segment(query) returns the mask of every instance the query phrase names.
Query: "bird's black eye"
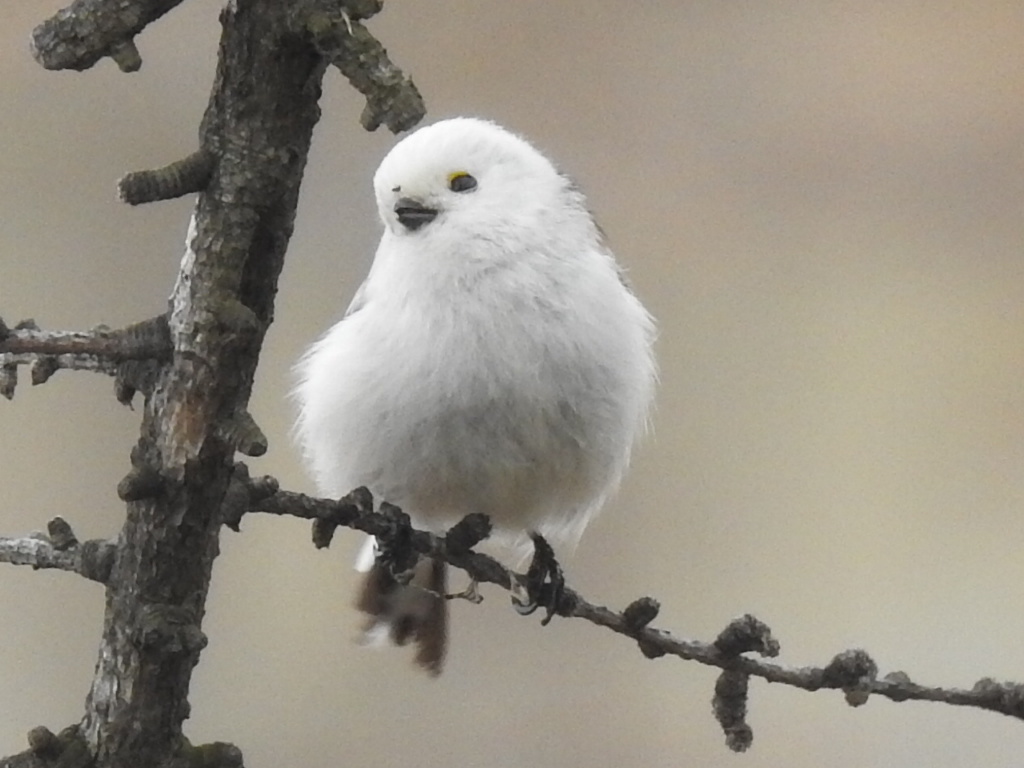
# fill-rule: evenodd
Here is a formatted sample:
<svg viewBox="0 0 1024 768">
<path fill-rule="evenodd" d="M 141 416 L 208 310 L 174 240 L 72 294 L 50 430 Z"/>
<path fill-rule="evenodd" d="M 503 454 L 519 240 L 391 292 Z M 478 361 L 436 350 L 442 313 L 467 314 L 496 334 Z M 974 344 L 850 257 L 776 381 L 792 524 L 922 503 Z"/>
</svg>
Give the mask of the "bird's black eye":
<svg viewBox="0 0 1024 768">
<path fill-rule="evenodd" d="M 477 180 L 469 174 L 463 171 L 460 171 L 449 174 L 448 179 L 448 186 L 451 191 L 460 193 L 471 191 L 477 187 Z"/>
</svg>

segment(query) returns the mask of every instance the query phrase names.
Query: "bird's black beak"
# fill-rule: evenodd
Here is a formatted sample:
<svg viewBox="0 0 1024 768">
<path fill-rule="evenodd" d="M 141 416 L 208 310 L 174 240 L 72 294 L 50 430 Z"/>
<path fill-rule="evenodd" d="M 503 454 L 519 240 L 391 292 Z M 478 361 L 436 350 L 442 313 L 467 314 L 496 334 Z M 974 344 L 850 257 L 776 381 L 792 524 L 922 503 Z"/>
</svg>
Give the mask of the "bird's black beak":
<svg viewBox="0 0 1024 768">
<path fill-rule="evenodd" d="M 435 219 L 438 214 L 437 210 L 424 206 L 421 202 L 411 198 L 400 198 L 395 205 L 394 210 L 400 223 L 409 230 L 416 230 Z"/>
</svg>

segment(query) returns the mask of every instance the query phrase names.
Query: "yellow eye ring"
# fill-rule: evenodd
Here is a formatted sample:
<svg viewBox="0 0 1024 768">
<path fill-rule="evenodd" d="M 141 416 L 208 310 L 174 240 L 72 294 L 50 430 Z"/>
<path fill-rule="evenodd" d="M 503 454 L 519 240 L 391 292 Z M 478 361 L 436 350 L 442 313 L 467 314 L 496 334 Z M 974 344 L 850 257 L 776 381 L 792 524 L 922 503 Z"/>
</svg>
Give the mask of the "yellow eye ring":
<svg viewBox="0 0 1024 768">
<path fill-rule="evenodd" d="M 448 174 L 448 188 L 452 191 L 460 193 L 471 191 L 477 187 L 477 180 L 471 175 L 464 171 L 457 171 Z"/>
</svg>

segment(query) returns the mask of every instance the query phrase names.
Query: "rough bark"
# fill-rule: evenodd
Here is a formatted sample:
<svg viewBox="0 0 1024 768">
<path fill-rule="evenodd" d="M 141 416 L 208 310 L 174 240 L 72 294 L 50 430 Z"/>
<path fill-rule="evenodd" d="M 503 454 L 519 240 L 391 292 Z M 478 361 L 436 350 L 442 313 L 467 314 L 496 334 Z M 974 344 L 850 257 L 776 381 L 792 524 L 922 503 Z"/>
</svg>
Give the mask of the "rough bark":
<svg viewBox="0 0 1024 768">
<path fill-rule="evenodd" d="M 187 718 L 190 675 L 206 642 L 201 627 L 213 561 L 218 553 L 219 511 L 231 474 L 236 446 L 224 438 L 249 398 L 260 347 L 273 314 L 274 297 L 294 219 L 296 202 L 313 128 L 320 114 L 317 103 L 325 64 L 312 47 L 295 38 L 284 16 L 285 4 L 237 2 L 222 13 L 223 34 L 215 84 L 201 132 L 201 145 L 218 160 L 197 202 L 182 270 L 171 298 L 168 322 L 173 348 L 172 362 L 162 369 L 144 409 L 141 437 L 131 460 L 161 478 L 154 495 L 130 501 L 108 585 L 103 636 L 81 733 L 100 766 L 161 765 L 183 750 L 181 723 Z"/>
<path fill-rule="evenodd" d="M 226 743 L 192 747 L 182 736 L 191 674 L 207 641 L 200 627 L 238 451 L 257 456 L 267 443 L 246 410 L 264 334 L 272 321 L 277 284 L 292 231 L 300 185 L 319 108 L 321 80 L 328 65 L 338 65 L 369 99 L 363 122 L 399 130 L 415 124 L 424 114 L 419 95 L 358 20 L 381 10 L 379 0 L 291 0 L 287 3 L 234 0 L 221 13 L 223 31 L 214 86 L 200 131 L 198 150 L 191 157 L 162 169 L 129 175 L 121 182 L 124 201 L 136 203 L 199 191 L 180 271 L 167 315 L 143 325 L 145 332 L 42 333 L 30 322 L 10 330 L 0 322 L 3 394 L 13 396 L 18 364 L 31 363 L 36 384 L 61 367 L 90 369 L 118 376 L 118 398 L 129 401 L 137 388 L 146 394 L 139 441 L 132 453 L 132 468 L 117 490 L 127 504 L 127 518 L 115 542 L 79 543 L 68 536 L 4 540 L 3 559 L 82 572 L 107 584 L 104 625 L 95 674 L 81 723 L 55 735 L 44 727 L 33 730 L 28 751 L 0 761 L 2 768 L 53 764 L 132 768 L 167 765 L 241 765 L 241 752 Z M 176 4 L 175 0 L 78 0 L 35 31 L 32 52 L 46 68 L 86 69 L 106 55 L 128 72 L 142 64 L 133 36 Z M 82 564 L 82 549 L 105 552 L 100 571 Z"/>
<path fill-rule="evenodd" d="M 349 526 L 467 571 L 474 580 L 502 585 L 518 600 L 531 595 L 531 573 L 517 574 L 471 548 L 489 532 L 487 520 L 472 515 L 442 536 L 411 530 L 401 510 L 382 503 L 376 512 L 365 488 L 334 502 L 279 490 L 272 478 L 251 479 L 234 454 L 260 455 L 267 442 L 246 409 L 259 354 L 269 324 L 318 107 L 321 79 L 327 66 L 335 65 L 368 100 L 360 120 L 370 130 L 384 123 L 395 132 L 413 126 L 424 113 L 418 92 L 359 21 L 381 10 L 381 0 L 234 0 L 225 8 L 218 70 L 195 152 L 161 169 L 131 173 L 120 182 L 123 201 L 136 204 L 199 192 L 180 273 L 166 314 L 119 331 L 44 332 L 27 320 L 10 329 L 0 320 L 0 394 L 13 398 L 19 365 L 30 365 L 32 383 L 42 383 L 62 368 L 103 372 L 115 377 L 117 398 L 129 403 L 137 390 L 145 394 L 141 434 L 118 494 L 127 504 L 127 520 L 116 539 L 79 542 L 62 518 L 52 520 L 47 534 L 0 539 L 0 562 L 66 570 L 106 585 L 104 628 L 94 677 L 82 721 L 55 734 L 41 725 L 28 733 L 28 750 L 0 760 L 0 768 L 197 766 L 241 766 L 240 750 L 222 742 L 193 747 L 183 737 L 191 673 L 206 642 L 201 625 L 221 526 L 237 527 L 242 516 L 253 511 L 312 519 L 314 544 L 327 547 L 337 526 Z M 754 734 L 746 719 L 750 679 L 757 678 L 810 691 L 839 689 L 851 706 L 862 706 L 873 694 L 897 701 L 921 700 L 985 709 L 1024 720 L 1024 686 L 982 678 L 969 689 L 923 686 L 899 671 L 880 677 L 877 663 L 860 648 L 839 652 L 824 666 L 789 667 L 772 661 L 780 647 L 767 626 L 750 615 L 733 620 L 713 642 L 689 640 L 652 626 L 660 608 L 656 599 L 641 597 L 619 612 L 587 601 L 572 588 L 549 589 L 545 622 L 555 615 L 583 619 L 630 639 L 648 659 L 675 657 L 720 668 L 711 706 L 732 750 L 748 749 Z M 35 30 L 32 52 L 46 68 L 84 69 L 108 56 L 127 72 L 142 66 L 133 36 L 181 0 L 78 0 Z M 542 576 L 532 592 L 554 586 Z"/>
</svg>

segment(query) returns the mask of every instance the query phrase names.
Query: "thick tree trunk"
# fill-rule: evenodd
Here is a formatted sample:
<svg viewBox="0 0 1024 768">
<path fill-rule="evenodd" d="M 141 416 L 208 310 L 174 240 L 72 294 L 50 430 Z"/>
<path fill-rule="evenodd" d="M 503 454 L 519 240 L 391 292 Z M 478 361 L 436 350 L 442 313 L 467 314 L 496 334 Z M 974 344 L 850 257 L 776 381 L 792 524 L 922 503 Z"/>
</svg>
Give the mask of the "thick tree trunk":
<svg viewBox="0 0 1024 768">
<path fill-rule="evenodd" d="M 287 17 L 294 4 L 238 0 L 224 9 L 219 68 L 201 134 L 202 148 L 215 159 L 210 180 L 198 199 L 180 276 L 171 298 L 168 324 L 174 352 L 146 403 L 141 439 L 132 454 L 134 473 L 122 486 L 122 495 L 131 500 L 108 585 L 103 640 L 81 731 L 100 765 L 136 768 L 161 764 L 180 751 L 190 678 L 205 642 L 201 626 L 213 562 L 218 553 L 221 505 L 233 470 L 235 450 L 262 453 L 262 441 L 246 435 L 256 429 L 245 413 L 264 332 L 272 319 L 277 280 L 292 229 L 298 193 L 313 128 L 319 116 L 320 82 L 326 63 L 311 45 L 295 36 Z"/>
</svg>

